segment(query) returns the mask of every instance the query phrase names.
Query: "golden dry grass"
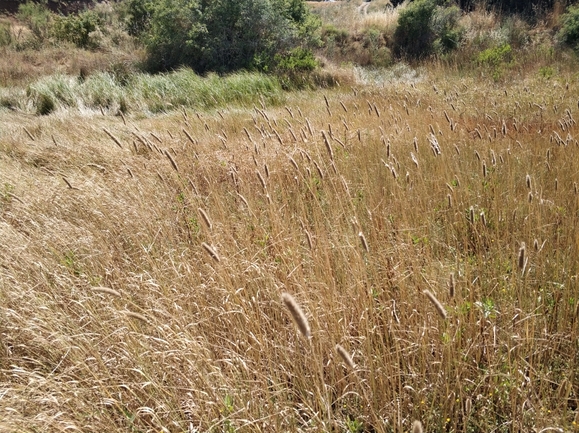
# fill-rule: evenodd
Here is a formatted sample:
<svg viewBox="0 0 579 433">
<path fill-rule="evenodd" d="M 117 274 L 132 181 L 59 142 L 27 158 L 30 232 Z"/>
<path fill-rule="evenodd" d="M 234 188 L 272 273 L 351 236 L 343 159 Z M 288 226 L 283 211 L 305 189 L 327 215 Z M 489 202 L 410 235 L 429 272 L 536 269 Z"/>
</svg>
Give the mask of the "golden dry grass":
<svg viewBox="0 0 579 433">
<path fill-rule="evenodd" d="M 414 83 L 290 94 L 284 107 L 227 108 L 210 112 L 186 111 L 146 118 L 58 113 L 44 118 L 2 110 L 0 140 L 0 431 L 286 432 L 349 431 L 358 420 L 366 431 L 422 431 L 414 421 L 421 420 L 426 432 L 532 431 L 554 426 L 571 432 L 577 421 L 578 262 L 578 84 L 571 74 L 540 81 L 534 73 L 504 84 L 447 74 Z M 300 335 L 281 297 L 290 293 L 308 322 L 309 340 Z M 423 293 L 427 290 L 444 307 L 445 319 Z M 527 244 L 524 269 L 518 266 L 521 243 Z"/>
</svg>

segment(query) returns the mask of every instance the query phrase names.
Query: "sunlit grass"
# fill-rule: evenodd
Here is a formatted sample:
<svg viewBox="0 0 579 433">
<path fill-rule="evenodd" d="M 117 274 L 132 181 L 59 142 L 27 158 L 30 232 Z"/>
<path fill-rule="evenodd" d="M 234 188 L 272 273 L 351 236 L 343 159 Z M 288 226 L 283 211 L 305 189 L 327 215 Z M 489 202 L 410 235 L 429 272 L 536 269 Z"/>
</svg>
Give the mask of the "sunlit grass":
<svg viewBox="0 0 579 433">
<path fill-rule="evenodd" d="M 58 104 L 54 116 L 31 116 L 3 110 L 0 137 L 0 303 L 0 430 L 175 431 L 345 431 L 360 427 L 369 431 L 409 431 L 415 418 L 423 422 L 425 431 L 538 431 L 549 426 L 572 430 L 577 391 L 577 210 L 579 181 L 576 168 L 579 87 L 571 72 L 556 72 L 548 81 L 532 68 L 520 79 L 497 82 L 474 75 L 460 75 L 439 66 L 421 71 L 419 80 L 394 79 L 372 86 L 280 94 L 276 84 L 258 75 L 199 78 L 186 71 L 154 77 L 135 76 L 125 88 L 108 75 L 94 75 L 81 82 L 65 76 L 38 82 L 29 92 L 51 92 Z M 112 108 L 123 96 L 131 107 L 123 119 L 98 110 L 104 94 L 112 95 Z M 295 323 L 281 296 L 288 292 L 300 310 Z M 168 112 L 153 117 L 154 106 Z M 82 105 L 95 111 L 86 117 Z"/>
</svg>

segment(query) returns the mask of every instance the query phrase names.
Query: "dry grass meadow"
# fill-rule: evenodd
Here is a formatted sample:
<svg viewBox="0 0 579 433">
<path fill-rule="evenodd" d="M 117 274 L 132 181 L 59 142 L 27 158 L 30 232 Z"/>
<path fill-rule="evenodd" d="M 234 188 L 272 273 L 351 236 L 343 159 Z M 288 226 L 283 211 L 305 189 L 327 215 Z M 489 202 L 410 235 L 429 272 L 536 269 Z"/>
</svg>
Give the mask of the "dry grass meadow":
<svg viewBox="0 0 579 433">
<path fill-rule="evenodd" d="M 134 102 L 177 93 L 158 77 L 148 96 L 121 94 L 111 101 L 93 100 L 94 107 L 73 100 L 88 88 L 61 77 L 5 91 L 0 115 L 0 432 L 368 432 L 408 432 L 421 419 L 425 432 L 571 432 L 579 430 L 579 125 L 579 78 L 573 67 L 563 62 L 544 68 L 539 61 L 510 67 L 499 76 L 432 63 L 418 71 L 397 64 L 386 77 L 351 75 L 340 88 L 286 92 L 257 83 L 270 93 L 262 98 L 219 100 L 206 88 L 207 102 L 196 107 L 194 93 L 185 107 L 167 104 L 154 111 Z M 53 106 L 46 117 L 34 113 L 34 92 L 50 87 L 72 102 Z M 108 75 L 96 75 L 85 83 L 97 83 L 102 94 Z M 120 115 L 119 100 L 130 105 L 127 113 Z"/>
<path fill-rule="evenodd" d="M 280 105 L 246 107 L 231 105 L 212 111 L 177 110 L 165 115 L 120 117 L 62 111 L 43 117 L 3 110 L 0 143 L 0 276 L 0 431 L 269 432 L 295 431 L 408 432 L 414 419 L 422 420 L 428 432 L 571 431 L 577 425 L 578 373 L 578 125 L 579 82 L 571 72 L 548 81 L 534 75 L 503 83 L 434 73 L 414 82 L 392 81 L 384 85 L 288 94 Z M 302 336 L 281 296 L 291 293 L 308 321 L 310 337 Z"/>
</svg>

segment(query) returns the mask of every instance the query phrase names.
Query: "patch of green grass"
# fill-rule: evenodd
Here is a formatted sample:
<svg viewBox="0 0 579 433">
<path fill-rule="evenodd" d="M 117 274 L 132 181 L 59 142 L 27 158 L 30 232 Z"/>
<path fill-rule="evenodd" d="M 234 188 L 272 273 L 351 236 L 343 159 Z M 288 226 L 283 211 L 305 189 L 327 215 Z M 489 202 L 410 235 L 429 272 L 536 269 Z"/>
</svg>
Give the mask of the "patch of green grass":
<svg viewBox="0 0 579 433">
<path fill-rule="evenodd" d="M 103 72 L 92 75 L 82 80 L 69 76 L 57 75 L 44 78 L 32 84 L 27 91 L 27 95 L 31 99 L 38 114 L 48 114 L 60 106 L 66 108 L 105 110 L 116 112 L 138 111 L 154 113 L 172 110 L 181 107 L 200 109 L 210 109 L 232 104 L 251 106 L 262 100 L 271 104 L 280 104 L 284 97 L 277 78 L 263 74 L 243 72 L 223 77 L 213 74 L 203 77 L 186 68 L 172 73 L 155 75 L 138 74 L 128 81 L 119 81 L 114 74 Z"/>
</svg>

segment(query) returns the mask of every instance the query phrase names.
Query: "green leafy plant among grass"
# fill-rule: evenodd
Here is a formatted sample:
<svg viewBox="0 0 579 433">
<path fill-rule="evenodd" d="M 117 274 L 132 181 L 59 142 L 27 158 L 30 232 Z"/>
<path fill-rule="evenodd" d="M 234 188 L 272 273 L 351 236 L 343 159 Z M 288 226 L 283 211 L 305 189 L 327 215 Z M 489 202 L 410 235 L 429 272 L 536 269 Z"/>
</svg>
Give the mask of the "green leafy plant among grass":
<svg viewBox="0 0 579 433">
<path fill-rule="evenodd" d="M 561 15 L 561 27 L 558 33 L 559 39 L 564 43 L 574 48 L 575 49 L 579 50 L 579 5 L 573 5 L 568 8 L 565 14 Z"/>
<path fill-rule="evenodd" d="M 505 44 L 484 50 L 477 55 L 476 62 L 478 65 L 482 66 L 491 71 L 491 75 L 496 82 L 503 76 L 504 70 L 513 62 L 513 50 L 509 44 Z"/>
<path fill-rule="evenodd" d="M 96 48 L 98 44 L 93 35 L 99 28 L 101 24 L 101 20 L 95 12 L 89 10 L 78 14 L 73 14 L 66 16 L 57 16 L 54 21 L 51 30 L 52 35 L 58 40 L 70 42 L 81 48 Z"/>
<path fill-rule="evenodd" d="M 27 25 L 38 42 L 42 42 L 49 37 L 52 17 L 51 13 L 46 6 L 46 1 L 37 2 L 27 1 L 27 2 L 19 5 L 17 17 L 19 20 Z"/>
</svg>

